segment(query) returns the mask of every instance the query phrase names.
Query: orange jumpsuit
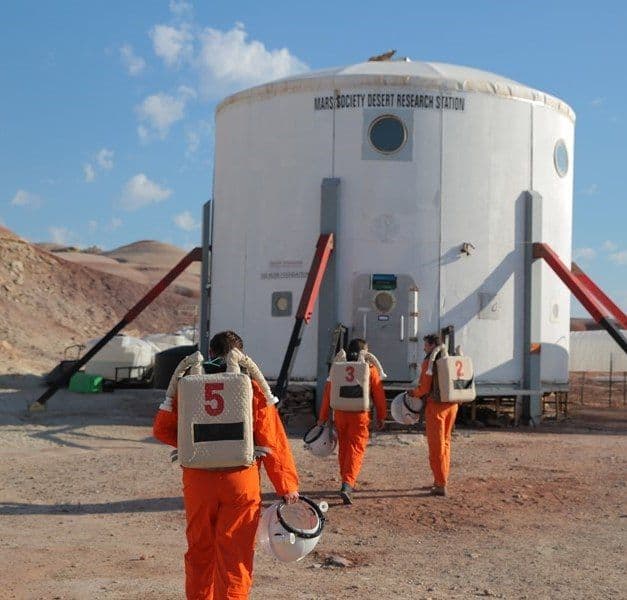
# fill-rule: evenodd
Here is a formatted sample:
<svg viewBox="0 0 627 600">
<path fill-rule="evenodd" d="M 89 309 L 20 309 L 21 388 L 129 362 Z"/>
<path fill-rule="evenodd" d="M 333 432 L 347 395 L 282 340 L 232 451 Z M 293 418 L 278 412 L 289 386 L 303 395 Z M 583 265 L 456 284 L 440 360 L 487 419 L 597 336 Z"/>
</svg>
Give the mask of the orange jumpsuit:
<svg viewBox="0 0 627 600">
<path fill-rule="evenodd" d="M 434 479 L 434 486 L 442 487 L 446 486 L 450 470 L 451 438 L 458 409 L 458 404 L 438 402 L 431 396 L 433 377 L 427 373 L 429 358 L 428 356 L 422 363 L 418 387 L 408 392 L 410 396 L 418 398 L 426 396 L 425 417 L 427 439 L 429 451 L 429 460 Z"/>
<path fill-rule="evenodd" d="M 182 468 L 183 490 L 187 524 L 186 533 L 188 549 L 185 555 L 186 593 L 188 600 L 241 600 L 247 598 L 251 587 L 255 538 L 260 512 L 261 495 L 259 466 L 256 462 L 253 466 L 214 470 Z M 281 496 L 298 490 L 299 485 L 297 472 L 287 438 L 276 408 L 268 405 L 259 385 L 253 380 L 253 423 L 255 445 L 270 449 L 269 454 L 261 460 L 277 493 Z M 174 397 L 171 410 L 160 408 L 153 424 L 154 437 L 171 446 L 177 446 L 177 399 Z"/>
<path fill-rule="evenodd" d="M 361 468 L 369 435 L 370 413 L 366 411 L 352 411 L 334 410 L 334 420 L 338 438 L 338 457 L 342 481 L 354 488 L 356 480 Z M 386 419 L 387 407 L 385 395 L 377 367 L 370 365 L 369 383 L 371 394 L 376 410 L 377 420 L 382 421 Z M 329 416 L 331 385 L 328 381 L 325 386 L 319 419 L 327 422 Z"/>
</svg>

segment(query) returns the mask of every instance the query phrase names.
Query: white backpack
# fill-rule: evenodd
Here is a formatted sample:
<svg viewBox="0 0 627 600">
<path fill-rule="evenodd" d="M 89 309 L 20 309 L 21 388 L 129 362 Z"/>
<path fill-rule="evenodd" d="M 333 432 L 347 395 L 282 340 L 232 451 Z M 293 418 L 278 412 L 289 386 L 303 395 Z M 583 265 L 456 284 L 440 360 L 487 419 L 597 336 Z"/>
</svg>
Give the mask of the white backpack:
<svg viewBox="0 0 627 600">
<path fill-rule="evenodd" d="M 442 345 L 434 349 L 428 371 L 432 371 L 433 362 L 435 362 L 435 368 L 433 392 L 436 401 L 450 403 L 462 403 L 474 401 L 476 397 L 474 369 L 471 357 L 461 355 L 449 356 L 446 347 Z M 434 359 L 440 352 L 441 358 Z"/>
<path fill-rule="evenodd" d="M 330 370 L 329 379 L 331 386 L 330 404 L 332 408 L 352 412 L 369 411 L 371 406 L 370 395 L 370 364 L 374 365 L 379 371 L 381 378 L 387 377 L 380 363 L 375 356 L 362 350 L 357 361 L 347 361 L 345 351 L 341 350 L 336 356 Z"/>
<path fill-rule="evenodd" d="M 334 409 L 353 412 L 366 411 L 370 410 L 369 365 L 364 361 L 339 361 L 332 364 L 330 373 L 331 389 L 330 405 Z"/>
<path fill-rule="evenodd" d="M 227 372 L 209 375 L 192 375 L 181 378 L 178 385 L 178 456 L 180 464 L 185 467 L 204 469 L 219 469 L 251 465 L 255 458 L 253 427 L 253 391 L 250 377 L 241 373 Z"/>
</svg>

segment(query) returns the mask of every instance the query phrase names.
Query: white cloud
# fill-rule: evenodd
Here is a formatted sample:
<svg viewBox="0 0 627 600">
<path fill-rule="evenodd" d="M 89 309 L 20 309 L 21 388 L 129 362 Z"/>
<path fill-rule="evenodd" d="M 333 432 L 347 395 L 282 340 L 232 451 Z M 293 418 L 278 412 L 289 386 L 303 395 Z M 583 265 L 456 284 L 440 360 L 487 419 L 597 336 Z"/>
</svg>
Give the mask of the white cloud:
<svg viewBox="0 0 627 600">
<path fill-rule="evenodd" d="M 198 131 L 192 130 L 188 130 L 186 133 L 187 150 L 186 151 L 187 155 L 190 155 L 196 153 L 200 145 L 201 137 Z"/>
<path fill-rule="evenodd" d="M 598 98 L 594 98 L 591 102 L 591 105 L 594 107 L 599 107 L 603 105 L 605 100 L 605 99 L 601 97 L 596 97 Z"/>
<path fill-rule="evenodd" d="M 156 55 L 163 60 L 168 67 L 178 66 L 192 57 L 193 53 L 193 36 L 186 25 L 182 25 L 179 29 L 168 25 L 155 25 L 150 33 L 153 44 L 153 48 Z"/>
<path fill-rule="evenodd" d="M 592 183 L 587 187 L 580 191 L 580 195 L 589 196 L 593 196 L 598 195 L 599 191 L 599 187 L 596 183 Z"/>
<path fill-rule="evenodd" d="M 142 142 L 148 142 L 150 138 L 150 133 L 147 127 L 146 127 L 142 125 L 138 125 L 137 130 L 138 136 Z"/>
<path fill-rule="evenodd" d="M 9 203 L 14 206 L 25 207 L 29 207 L 36 208 L 41 205 L 41 199 L 38 195 L 34 194 L 22 189 L 19 189 Z"/>
<path fill-rule="evenodd" d="M 593 248 L 587 247 L 581 247 L 583 248 L 578 248 L 574 250 L 573 256 L 575 259 L 588 260 L 593 260 L 596 256 L 596 252 Z"/>
<path fill-rule="evenodd" d="M 190 16 L 193 11 L 192 5 L 184 0 L 170 0 L 169 4 L 169 8 L 173 15 L 180 17 Z"/>
<path fill-rule="evenodd" d="M 123 220 L 117 217 L 113 217 L 110 221 L 105 227 L 105 231 L 109 232 L 113 231 L 119 228 L 123 225 Z"/>
<path fill-rule="evenodd" d="M 145 174 L 141 173 L 131 178 L 125 185 L 121 197 L 120 204 L 123 209 L 128 211 L 132 211 L 148 205 L 166 200 L 172 194 L 171 190 L 163 187 L 152 181 L 151 181 Z"/>
<path fill-rule="evenodd" d="M 614 253 L 609 256 L 610 261 L 617 265 L 627 265 L 627 250 L 622 250 Z"/>
<path fill-rule="evenodd" d="M 180 99 L 186 102 L 194 99 L 198 96 L 195 90 L 188 86 L 182 85 L 178 87 L 178 95 Z"/>
<path fill-rule="evenodd" d="M 187 127 L 185 132 L 186 144 L 186 155 L 189 157 L 197 152 L 203 140 L 210 138 L 213 132 L 213 125 L 208 121 L 200 121 Z"/>
<path fill-rule="evenodd" d="M 96 158 L 97 162 L 100 167 L 105 170 L 111 170 L 113 167 L 113 163 L 114 151 L 104 148 L 103 148 L 97 153 Z"/>
<path fill-rule="evenodd" d="M 91 164 L 87 163 L 88 164 L 83 165 L 84 180 L 89 183 L 94 181 L 96 175 L 95 170 Z"/>
<path fill-rule="evenodd" d="M 606 240 L 603 245 L 603 250 L 610 252 L 614 252 L 618 249 L 618 245 L 613 242 L 609 240 Z"/>
<path fill-rule="evenodd" d="M 192 231 L 200 228 L 200 222 L 195 220 L 189 211 L 185 211 L 181 213 L 174 216 L 173 220 L 176 225 L 181 229 L 185 231 Z"/>
<path fill-rule="evenodd" d="M 171 126 L 184 118 L 186 101 L 189 99 L 189 88 L 182 88 L 181 96 L 178 98 L 162 93 L 156 94 L 148 97 L 136 108 L 140 119 L 145 123 L 138 126 L 138 135 L 144 142 L 154 135 L 161 139 L 165 139 Z"/>
<path fill-rule="evenodd" d="M 111 170 L 113 167 L 113 162 L 114 152 L 106 148 L 103 148 L 97 152 L 94 157 L 96 164 L 101 170 Z M 87 163 L 83 165 L 84 180 L 89 183 L 94 181 L 96 177 L 96 169 L 92 163 Z"/>
<path fill-rule="evenodd" d="M 309 70 L 308 66 L 285 48 L 278 50 L 268 50 L 263 43 L 256 40 L 247 40 L 248 35 L 243 24 L 238 23 L 230 30 L 226 32 L 206 27 L 199 35 L 200 50 L 196 63 L 200 73 L 203 92 L 208 96 L 224 94 L 226 88 L 232 90 L 273 80 Z"/>
<path fill-rule="evenodd" d="M 71 239 L 76 236 L 65 227 L 49 226 L 48 231 L 51 237 L 51 241 L 56 244 L 65 245 L 70 244 Z"/>
<path fill-rule="evenodd" d="M 128 73 L 132 76 L 135 76 L 141 73 L 146 67 L 146 63 L 144 59 L 136 55 L 135 54 L 131 45 L 129 44 L 124 44 L 119 50 L 122 61 L 126 68 Z"/>
</svg>

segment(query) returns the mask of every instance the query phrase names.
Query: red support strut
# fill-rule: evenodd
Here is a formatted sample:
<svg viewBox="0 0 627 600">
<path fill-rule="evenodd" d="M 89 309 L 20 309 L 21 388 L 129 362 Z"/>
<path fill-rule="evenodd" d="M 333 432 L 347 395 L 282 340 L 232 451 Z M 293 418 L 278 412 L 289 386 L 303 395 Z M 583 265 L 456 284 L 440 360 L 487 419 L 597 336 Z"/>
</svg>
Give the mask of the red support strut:
<svg viewBox="0 0 627 600">
<path fill-rule="evenodd" d="M 621 331 L 612 321 L 610 316 L 616 317 L 604 301 L 599 298 L 606 298 L 619 312 L 624 320 L 624 314 L 606 295 L 581 272 L 581 275 L 573 274 L 549 245 L 545 243 L 533 243 L 533 255 L 534 259 L 542 258 L 546 262 L 596 321 L 606 330 L 625 352 L 627 352 L 627 340 Z M 586 280 L 590 282 L 594 288 L 585 283 Z M 597 294 L 593 289 L 599 290 Z M 620 324 L 622 319 L 617 319 Z"/>
<path fill-rule="evenodd" d="M 316 245 L 316 250 L 302 294 L 292 332 L 274 390 L 275 395 L 282 400 L 286 392 L 292 366 L 303 335 L 304 325 L 309 323 L 313 315 L 314 308 L 334 244 L 333 234 L 321 234 Z"/>
<path fill-rule="evenodd" d="M 314 306 L 318 296 L 320 288 L 333 247 L 333 234 L 321 234 L 317 243 L 316 250 L 309 273 L 308 278 L 304 287 L 296 317 L 304 319 L 305 323 L 309 324 L 314 312 Z"/>
<path fill-rule="evenodd" d="M 627 315 L 600 289 L 574 261 L 571 266 L 572 274 L 588 291 L 592 293 L 599 303 L 603 305 L 617 321 L 622 329 L 627 329 Z"/>
</svg>

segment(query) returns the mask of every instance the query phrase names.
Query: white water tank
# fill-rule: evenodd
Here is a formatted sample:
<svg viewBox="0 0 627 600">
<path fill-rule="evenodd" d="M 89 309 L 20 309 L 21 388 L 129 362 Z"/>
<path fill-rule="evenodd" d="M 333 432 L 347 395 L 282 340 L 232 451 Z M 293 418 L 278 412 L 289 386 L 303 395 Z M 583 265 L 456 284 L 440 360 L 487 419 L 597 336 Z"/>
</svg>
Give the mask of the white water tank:
<svg viewBox="0 0 627 600">
<path fill-rule="evenodd" d="M 474 361 L 478 385 L 523 385 L 525 298 L 525 192 L 533 190 L 542 196 L 541 236 L 568 266 L 571 260 L 574 117 L 571 107 L 552 96 L 491 73 L 461 66 L 409 61 L 370 62 L 297 76 L 238 92 L 217 107 L 211 276 L 210 334 L 232 328 L 244 337 L 247 352 L 259 362 L 268 378 L 277 376 L 292 328 L 293 320 L 320 231 L 321 185 L 325 178 L 338 178 L 339 223 L 337 233 L 337 316 L 353 336 L 365 336 L 392 380 L 412 381 L 422 358 L 422 337 L 452 324 L 456 341 Z M 541 378 L 547 386 L 568 381 L 570 293 L 545 263 L 540 268 L 542 295 L 535 341 L 542 343 Z M 314 380 L 318 356 L 316 314 L 306 331 L 291 376 Z"/>
<path fill-rule="evenodd" d="M 153 333 L 143 336 L 142 340 L 148 342 L 156 347 L 156 352 L 160 352 L 175 347 L 189 345 L 191 341 L 187 336 L 180 334 Z"/>
<path fill-rule="evenodd" d="M 122 334 L 117 334 L 85 365 L 85 372 L 89 374 L 98 375 L 111 380 L 116 380 L 116 368 L 120 369 L 118 379 L 139 379 L 143 377 L 145 368 L 152 367 L 155 355 L 158 349 L 154 344 L 135 337 Z M 86 342 L 86 351 L 90 350 L 99 340 L 95 339 Z"/>
</svg>

